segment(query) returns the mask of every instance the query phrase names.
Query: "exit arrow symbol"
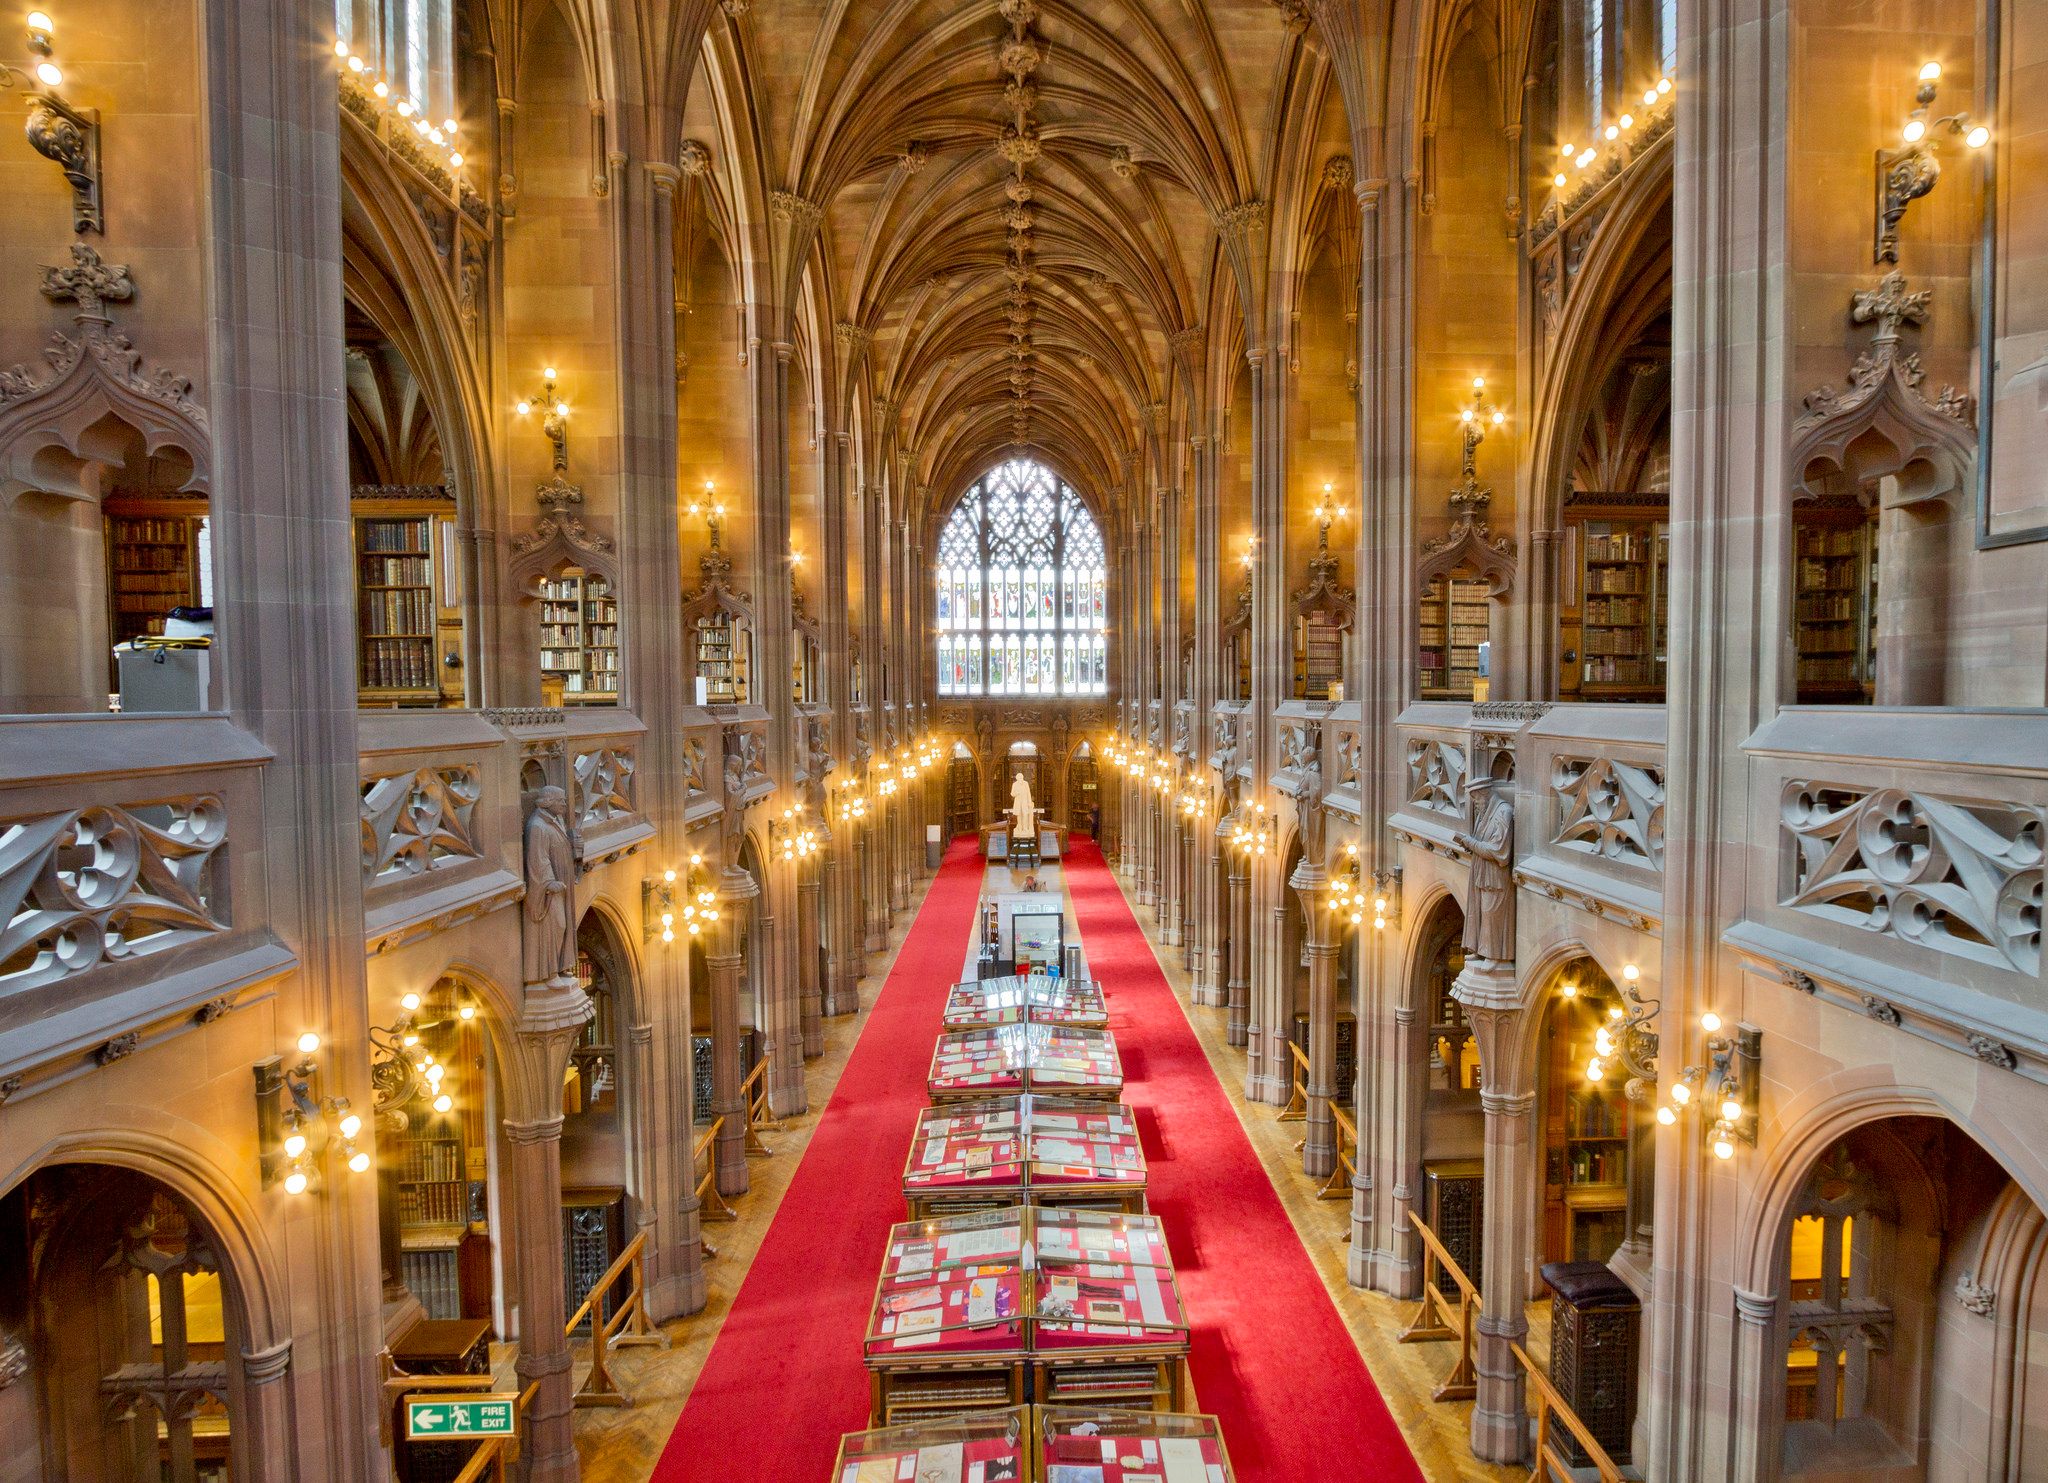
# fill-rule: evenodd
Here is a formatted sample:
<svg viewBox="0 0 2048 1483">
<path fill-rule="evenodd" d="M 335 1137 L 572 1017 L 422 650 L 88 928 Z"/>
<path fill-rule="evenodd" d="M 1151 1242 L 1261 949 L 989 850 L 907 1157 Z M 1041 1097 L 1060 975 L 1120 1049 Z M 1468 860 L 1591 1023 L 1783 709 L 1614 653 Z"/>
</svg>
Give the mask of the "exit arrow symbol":
<svg viewBox="0 0 2048 1483">
<path fill-rule="evenodd" d="M 447 1418 L 447 1413 L 439 1409 L 421 1409 L 415 1413 L 415 1424 L 421 1431 L 439 1429 Z"/>
</svg>

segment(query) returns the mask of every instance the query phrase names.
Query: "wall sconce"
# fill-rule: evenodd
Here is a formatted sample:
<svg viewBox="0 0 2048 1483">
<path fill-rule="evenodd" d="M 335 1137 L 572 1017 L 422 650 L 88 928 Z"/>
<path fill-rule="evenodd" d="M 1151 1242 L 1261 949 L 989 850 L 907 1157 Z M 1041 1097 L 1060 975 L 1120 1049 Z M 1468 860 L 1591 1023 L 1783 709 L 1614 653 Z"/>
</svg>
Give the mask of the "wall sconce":
<svg viewBox="0 0 2048 1483">
<path fill-rule="evenodd" d="M 1180 794 L 1179 804 L 1181 813 L 1191 821 L 1206 815 L 1210 804 L 1210 791 L 1207 785 L 1192 778 Z"/>
<path fill-rule="evenodd" d="M 841 822 L 851 824 L 860 822 L 866 817 L 868 806 L 866 797 L 861 793 L 858 778 L 848 777 L 842 784 L 836 816 Z"/>
<path fill-rule="evenodd" d="M 98 110 L 77 108 L 57 93 L 65 78 L 54 57 L 54 23 L 47 12 L 36 8 L 26 15 L 26 48 L 33 60 L 27 70 L 0 62 L 0 89 L 19 86 L 32 93 L 25 134 L 33 149 L 60 167 L 73 193 L 74 233 L 104 232 L 101 180 L 100 128 Z"/>
<path fill-rule="evenodd" d="M 1874 262 L 1898 262 L 1898 229 L 1911 202 L 1929 194 L 1939 179 L 1940 167 L 1935 138 L 1941 130 L 1960 137 L 1970 149 L 1982 149 L 1991 139 L 1990 129 L 1961 112 L 1929 120 L 1942 70 L 1938 62 L 1924 63 L 1918 75 L 1914 106 L 1901 129 L 1903 144 L 1897 149 L 1878 149 L 1876 156 L 1876 182 L 1878 214 Z"/>
<path fill-rule="evenodd" d="M 713 480 L 706 479 L 702 498 L 692 500 L 686 508 L 686 513 L 692 518 L 704 518 L 709 532 L 711 547 L 714 551 L 720 549 L 722 529 L 727 512 L 723 503 L 715 497 Z"/>
<path fill-rule="evenodd" d="M 643 940 L 652 940 L 658 937 L 665 946 L 674 944 L 675 933 L 677 872 L 671 868 L 664 870 L 660 877 L 642 879 Z"/>
<path fill-rule="evenodd" d="M 446 1115 L 454 1109 L 453 1095 L 445 1088 L 446 1069 L 422 1043 L 420 1015 L 423 1000 L 417 992 L 407 992 L 401 999 L 401 1013 L 390 1027 L 370 1027 L 368 1035 L 373 1051 L 371 1071 L 378 1113 L 404 1105 L 424 1094 L 435 1113 Z M 458 1002 L 457 1018 L 465 1023 L 475 1018 L 476 1005 L 465 996 Z"/>
<path fill-rule="evenodd" d="M 706 925 L 717 922 L 716 891 L 705 883 L 702 853 L 694 852 L 689 856 L 686 879 L 674 868 L 665 869 L 659 877 L 643 880 L 643 931 L 646 938 L 659 940 L 665 947 L 673 945 L 679 928 L 689 936 L 700 935 Z"/>
<path fill-rule="evenodd" d="M 363 1125 L 346 1098 L 320 1098 L 316 1055 L 322 1043 L 316 1032 L 306 1031 L 297 1040 L 298 1061 L 287 1069 L 282 1057 L 272 1057 L 254 1066 L 260 1166 L 264 1189 L 280 1183 L 289 1195 L 302 1195 L 316 1182 L 319 1171 L 317 1157 L 333 1143 L 350 1173 L 364 1173 L 370 1168 L 370 1155 L 356 1144 Z"/>
<path fill-rule="evenodd" d="M 543 369 L 542 386 L 534 397 L 518 400 L 515 411 L 522 417 L 527 416 L 538 406 L 542 413 L 542 430 L 553 447 L 553 469 L 558 473 L 566 472 L 568 466 L 566 448 L 568 405 L 559 395 L 556 367 L 548 366 Z"/>
<path fill-rule="evenodd" d="M 1326 553 L 1328 532 L 1333 522 L 1344 517 L 1348 512 L 1346 507 L 1335 499 L 1333 483 L 1327 481 L 1323 484 L 1321 496 L 1311 513 L 1319 525 L 1318 553 Z"/>
<path fill-rule="evenodd" d="M 1476 376 L 1472 379 L 1470 404 L 1461 410 L 1459 415 L 1463 440 L 1463 457 L 1462 478 L 1468 481 L 1476 479 L 1476 451 L 1491 429 L 1503 427 L 1506 419 L 1505 413 L 1485 401 L 1485 381 L 1483 376 Z"/>
<path fill-rule="evenodd" d="M 806 859 L 820 848 L 814 830 L 805 826 L 802 808 L 791 806 L 785 809 L 781 817 L 770 821 L 771 840 L 778 845 L 784 860 L 793 863 Z"/>
<path fill-rule="evenodd" d="M 1241 852 L 1249 856 L 1261 857 L 1276 847 L 1274 818 L 1262 803 L 1253 802 L 1245 806 L 1248 812 L 1240 814 L 1239 820 L 1233 827 L 1233 841 Z"/>
<path fill-rule="evenodd" d="M 1698 1024 L 1705 1037 L 1706 1061 L 1684 1067 L 1670 1087 L 1670 1102 L 1658 1105 L 1654 1116 L 1661 1127 L 1673 1126 L 1686 1114 L 1697 1110 L 1704 1122 L 1706 1142 L 1718 1160 L 1732 1159 L 1736 1145 L 1757 1146 L 1760 1088 L 1760 1029 L 1744 1024 L 1725 1034 L 1721 1015 L 1710 1010 L 1700 1014 Z M 1644 1075 L 1646 1082 L 1654 1082 L 1654 1059 Z M 1648 1037 L 1654 1058 L 1655 1035 Z"/>
</svg>

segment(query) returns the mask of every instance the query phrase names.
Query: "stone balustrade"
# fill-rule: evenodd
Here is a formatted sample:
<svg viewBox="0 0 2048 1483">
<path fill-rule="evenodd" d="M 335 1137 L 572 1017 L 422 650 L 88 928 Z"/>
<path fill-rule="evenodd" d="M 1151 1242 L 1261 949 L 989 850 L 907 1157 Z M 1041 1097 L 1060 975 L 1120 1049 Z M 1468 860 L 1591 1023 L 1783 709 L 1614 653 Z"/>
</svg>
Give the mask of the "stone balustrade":
<svg viewBox="0 0 2048 1483">
<path fill-rule="evenodd" d="M 2048 717 L 2039 712 L 1801 707 L 1768 720 L 1747 742 L 1750 856 L 1743 915 L 1725 937 L 1753 968 L 1794 987 L 2037 1080 L 2048 1081 L 2048 986 L 2041 949 L 2044 845 L 2048 845 Z"/>
<path fill-rule="evenodd" d="M 1656 927 L 1663 915 L 1666 710 L 1651 705 L 1556 705 L 1530 721 L 1516 740 L 1514 763 L 1518 882 L 1522 888 L 1642 930 Z M 1485 706 L 1475 708 L 1475 739 L 1490 723 Z M 1486 754 L 1482 738 L 1474 755 Z"/>
</svg>

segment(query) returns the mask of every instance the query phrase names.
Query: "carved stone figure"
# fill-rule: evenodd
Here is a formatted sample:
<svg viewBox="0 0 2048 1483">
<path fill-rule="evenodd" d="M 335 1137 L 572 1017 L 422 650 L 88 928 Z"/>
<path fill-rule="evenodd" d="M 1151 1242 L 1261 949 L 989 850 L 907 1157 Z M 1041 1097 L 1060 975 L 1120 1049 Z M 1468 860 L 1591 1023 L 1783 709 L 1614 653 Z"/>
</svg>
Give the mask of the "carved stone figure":
<svg viewBox="0 0 2048 1483">
<path fill-rule="evenodd" d="M 552 785 L 541 788 L 526 826 L 524 859 L 526 887 L 523 939 L 523 974 L 526 984 L 542 984 L 561 977 L 574 978 L 576 966 L 576 928 L 573 893 L 576 870 L 573 846 L 567 820 L 567 796 L 562 788 Z"/>
<path fill-rule="evenodd" d="M 1033 801 L 1028 780 L 1020 773 L 1014 777 L 1011 791 L 1013 803 L 1010 811 L 1014 818 L 1016 838 L 1036 839 L 1036 808 Z"/>
<path fill-rule="evenodd" d="M 1484 777 L 1472 780 L 1468 786 L 1472 812 L 1472 829 L 1455 835 L 1456 842 L 1470 853 L 1469 888 L 1464 921 L 1463 946 L 1467 956 L 1504 964 L 1514 959 L 1513 806 L 1502 780 Z"/>
</svg>

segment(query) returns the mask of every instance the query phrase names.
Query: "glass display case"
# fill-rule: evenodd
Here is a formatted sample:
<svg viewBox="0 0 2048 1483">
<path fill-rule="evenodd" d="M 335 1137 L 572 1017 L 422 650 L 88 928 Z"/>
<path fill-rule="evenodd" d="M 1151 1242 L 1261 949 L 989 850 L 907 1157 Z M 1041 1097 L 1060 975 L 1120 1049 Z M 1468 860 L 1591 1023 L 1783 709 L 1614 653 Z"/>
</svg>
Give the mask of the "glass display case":
<svg viewBox="0 0 2048 1483">
<path fill-rule="evenodd" d="M 1049 1483 L 1141 1483 L 1230 1483 L 1235 1478 L 1215 1416 L 1064 1406 L 1037 1407 L 1033 1419 L 1034 1476 Z"/>
<path fill-rule="evenodd" d="M 1104 1028 L 1109 1018 L 1099 985 L 1089 980 L 1072 980 L 1036 974 L 1004 976 L 955 984 L 949 992 L 942 1023 L 947 1030 L 982 1028 L 1028 1022 L 1088 1028 Z"/>
<path fill-rule="evenodd" d="M 1029 1023 L 950 1032 L 940 1036 L 935 1048 L 927 1081 L 929 1098 L 935 1103 L 1013 1092 L 1040 1090 L 1112 1101 L 1119 1099 L 1124 1079 L 1115 1039 L 1108 1030 Z"/>
<path fill-rule="evenodd" d="M 944 1417 L 844 1435 L 832 1473 L 833 1483 L 896 1483 L 900 1480 L 942 1480 L 947 1483 L 1019 1483 L 1031 1476 L 1031 1454 L 1035 1439 L 1028 1407 L 1016 1407 Z"/>
<path fill-rule="evenodd" d="M 1147 1170 L 1135 1119 L 1128 1107 L 1080 1099 L 1022 1095 L 952 1103 L 925 1109 L 919 1117 L 903 1179 L 906 1204 L 913 1219 L 1018 1204 L 1090 1206 L 1139 1214 L 1145 1211 Z"/>
</svg>

